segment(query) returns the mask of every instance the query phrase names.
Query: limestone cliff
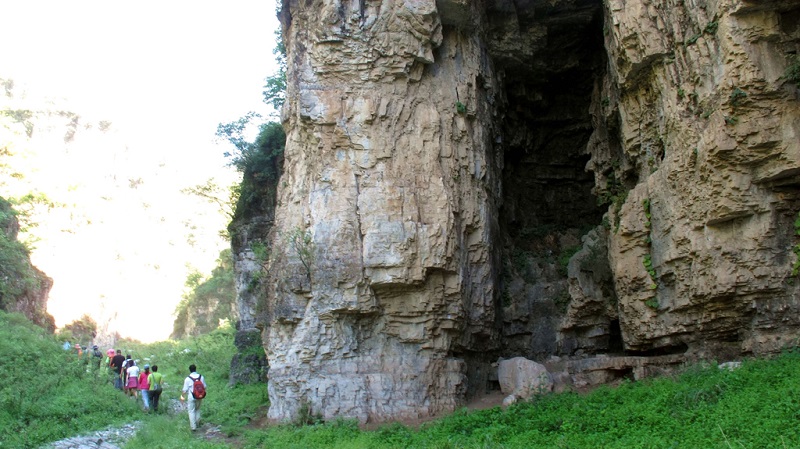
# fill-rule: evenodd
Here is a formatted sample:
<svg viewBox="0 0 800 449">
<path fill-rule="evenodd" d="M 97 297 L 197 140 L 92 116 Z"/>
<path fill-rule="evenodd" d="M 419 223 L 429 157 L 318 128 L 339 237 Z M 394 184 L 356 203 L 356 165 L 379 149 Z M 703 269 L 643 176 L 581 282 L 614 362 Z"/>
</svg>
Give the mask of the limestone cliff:
<svg viewBox="0 0 800 449">
<path fill-rule="evenodd" d="M 263 126 L 254 146 L 247 150 L 249 161 L 245 166 L 233 219 L 229 226 L 234 267 L 236 295 L 236 336 L 234 341 L 237 351 L 231 362 L 230 383 L 253 383 L 266 380 L 267 363 L 261 337 L 265 322 L 263 318 L 265 298 L 266 279 L 263 268 L 271 252 L 267 240 L 273 225 L 276 206 L 276 194 L 278 181 L 283 170 L 283 152 L 285 145 L 285 133 L 280 125 L 274 123 Z"/>
<path fill-rule="evenodd" d="M 9 312 L 17 312 L 23 314 L 32 322 L 52 332 L 55 330 L 55 322 L 53 317 L 47 313 L 47 300 L 53 281 L 41 271 L 31 264 L 28 251 L 17 239 L 19 224 L 14 211 L 6 199 L 0 198 L 0 309 Z"/>
<path fill-rule="evenodd" d="M 784 76 L 800 48 L 800 1 L 697 1 L 624 2 L 617 0 L 436 0 L 285 0 L 281 14 L 288 59 L 288 91 L 282 117 L 287 136 L 284 165 L 268 225 L 249 235 L 270 244 L 259 299 L 263 304 L 259 320 L 270 367 L 270 418 L 292 420 L 304 406 L 326 417 L 354 417 L 363 422 L 427 416 L 452 410 L 492 385 L 492 363 L 499 357 L 524 356 L 554 364 L 599 354 L 619 354 L 625 373 L 657 360 L 766 353 L 796 341 L 800 330 L 798 282 L 792 272 L 796 239 L 792 222 L 800 209 L 800 107 L 796 82 Z"/>
</svg>

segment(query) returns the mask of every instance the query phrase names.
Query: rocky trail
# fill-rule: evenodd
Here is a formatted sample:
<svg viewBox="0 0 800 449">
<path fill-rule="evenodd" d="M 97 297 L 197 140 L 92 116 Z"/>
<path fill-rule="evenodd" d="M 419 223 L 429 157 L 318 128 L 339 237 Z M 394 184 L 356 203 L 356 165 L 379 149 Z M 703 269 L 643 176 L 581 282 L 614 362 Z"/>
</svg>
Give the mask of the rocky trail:
<svg viewBox="0 0 800 449">
<path fill-rule="evenodd" d="M 88 434 L 69 437 L 41 447 L 40 449 L 120 449 L 123 444 L 135 435 L 142 425 L 141 421 L 137 421 L 121 426 L 110 427 L 103 430 L 92 432 Z"/>
<path fill-rule="evenodd" d="M 135 436 L 136 432 L 142 427 L 142 423 L 138 421 L 120 426 L 110 427 L 106 429 L 63 439 L 43 446 L 39 449 L 120 449 L 124 447 L 125 443 Z M 197 433 L 197 437 L 209 440 L 221 441 L 227 439 L 221 431 L 220 427 L 212 425 L 204 424 Z"/>
<path fill-rule="evenodd" d="M 122 449 L 128 441 L 132 439 L 145 424 L 141 421 L 133 421 L 133 422 L 118 426 L 111 426 L 105 429 L 69 437 L 61 440 L 43 445 L 38 449 Z M 209 423 L 204 423 L 195 434 L 199 438 L 218 441 L 228 441 L 227 437 L 223 434 L 220 427 Z M 172 398 L 169 402 L 169 414 L 175 416 L 181 421 L 175 425 L 189 424 L 185 420 L 180 420 L 181 414 L 186 412 L 185 404 Z"/>
</svg>

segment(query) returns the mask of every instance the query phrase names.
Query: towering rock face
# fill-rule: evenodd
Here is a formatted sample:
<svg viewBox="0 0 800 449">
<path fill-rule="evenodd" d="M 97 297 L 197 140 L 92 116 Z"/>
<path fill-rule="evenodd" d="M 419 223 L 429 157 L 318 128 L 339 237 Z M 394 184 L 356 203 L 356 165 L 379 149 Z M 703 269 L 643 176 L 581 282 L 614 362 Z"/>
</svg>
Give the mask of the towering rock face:
<svg viewBox="0 0 800 449">
<path fill-rule="evenodd" d="M 798 333 L 798 285 L 792 282 L 794 219 L 800 208 L 800 114 L 797 87 L 782 77 L 799 43 L 800 2 L 670 1 L 657 4 L 591 0 L 526 1 L 404 0 L 286 0 L 282 11 L 289 83 L 283 121 L 287 136 L 283 176 L 278 184 L 274 219 L 260 237 L 269 243 L 260 322 L 270 367 L 270 418 L 290 421 L 304 408 L 328 418 L 343 416 L 366 421 L 413 418 L 452 410 L 487 387 L 492 363 L 498 357 L 524 356 L 544 361 L 551 355 L 570 357 L 616 352 L 630 355 L 756 353 L 777 349 Z"/>
<path fill-rule="evenodd" d="M 445 30 L 435 2 L 316 2 L 284 4 L 285 39 L 289 56 L 289 99 L 284 109 L 287 138 L 284 172 L 279 191 L 270 269 L 271 279 L 266 343 L 270 368 L 271 418 L 291 419 L 304 404 L 325 417 L 350 416 L 360 419 L 414 418 L 453 409 L 462 402 L 468 387 L 468 360 L 479 351 L 489 351 L 497 347 L 496 310 L 497 253 L 489 244 L 496 239 L 500 165 L 493 142 L 501 136 L 493 125 L 498 91 L 484 42 L 478 36 Z"/>
<path fill-rule="evenodd" d="M 599 125 L 594 138 L 592 168 L 600 181 L 604 171 L 632 184 L 626 202 L 612 213 L 619 225 L 609 238 L 610 260 L 619 299 L 619 317 L 626 348 L 639 351 L 685 347 L 691 352 L 706 356 L 773 351 L 798 339 L 798 287 L 792 274 L 795 218 L 800 208 L 800 105 L 796 81 L 784 78 L 787 64 L 797 64 L 796 54 L 800 48 L 800 2 L 682 1 L 632 7 L 619 1 L 607 1 L 607 44 L 610 71 L 601 96 L 609 99 L 608 105 L 593 109 Z M 614 171 L 608 171 L 610 159 L 622 162 Z"/>
</svg>

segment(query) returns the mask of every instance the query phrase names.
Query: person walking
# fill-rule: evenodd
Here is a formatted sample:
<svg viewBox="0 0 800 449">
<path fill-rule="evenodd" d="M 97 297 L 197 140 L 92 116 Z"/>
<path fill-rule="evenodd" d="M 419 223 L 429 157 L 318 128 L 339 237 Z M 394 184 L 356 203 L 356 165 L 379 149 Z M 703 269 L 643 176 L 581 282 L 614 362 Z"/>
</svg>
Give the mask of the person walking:
<svg viewBox="0 0 800 449">
<path fill-rule="evenodd" d="M 162 391 L 163 375 L 160 373 L 158 373 L 158 366 L 153 364 L 151 373 L 148 377 L 149 390 L 148 393 L 149 399 L 153 412 L 156 413 L 158 412 L 158 408 L 160 397 Z"/>
<path fill-rule="evenodd" d="M 126 359 L 122 354 L 120 349 L 116 349 L 116 354 L 111 360 L 110 364 L 112 371 L 115 376 L 114 385 L 116 389 L 123 390 L 123 384 L 122 371 L 123 365 Z"/>
<path fill-rule="evenodd" d="M 138 400 L 138 381 L 140 370 L 135 361 L 129 358 L 128 363 L 127 373 L 126 388 L 127 394 L 132 397 Z"/>
<path fill-rule="evenodd" d="M 100 351 L 98 345 L 92 345 L 92 363 L 93 371 L 97 374 L 100 370 L 102 362 L 103 356 L 102 352 Z"/>
<path fill-rule="evenodd" d="M 144 410 L 145 412 L 149 412 L 150 407 L 149 392 L 150 387 L 149 383 L 150 369 L 150 364 L 145 364 L 142 371 L 138 377 L 138 388 L 141 394 L 143 400 Z"/>
<path fill-rule="evenodd" d="M 110 348 L 106 352 L 106 356 L 103 361 L 103 365 L 107 376 L 111 381 L 112 384 L 114 384 L 113 377 L 114 373 L 113 368 L 111 365 L 111 362 L 116 352 Z"/>
<path fill-rule="evenodd" d="M 200 421 L 201 415 L 200 411 L 203 399 L 205 397 L 206 383 L 204 377 L 196 372 L 196 366 L 192 363 L 189 367 L 190 374 L 185 378 L 180 399 L 181 402 L 188 400 L 188 410 L 190 425 L 192 431 L 196 431 Z"/>
<path fill-rule="evenodd" d="M 121 371 L 122 387 L 123 392 L 127 395 L 129 394 L 128 387 L 128 368 L 133 366 L 133 360 L 130 354 L 128 354 L 123 362 Z"/>
</svg>

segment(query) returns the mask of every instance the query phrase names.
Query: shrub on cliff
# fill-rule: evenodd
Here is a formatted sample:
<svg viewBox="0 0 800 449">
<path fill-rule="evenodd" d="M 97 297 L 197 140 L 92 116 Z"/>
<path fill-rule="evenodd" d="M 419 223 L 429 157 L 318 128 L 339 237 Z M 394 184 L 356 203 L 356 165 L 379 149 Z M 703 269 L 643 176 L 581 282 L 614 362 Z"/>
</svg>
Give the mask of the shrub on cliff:
<svg viewBox="0 0 800 449">
<path fill-rule="evenodd" d="M 259 132 L 254 141 L 250 142 L 245 136 L 248 128 L 253 120 L 260 118 L 260 115 L 251 112 L 236 121 L 218 125 L 217 137 L 228 141 L 234 149 L 226 153 L 230 160 L 230 165 L 242 173 L 242 180 L 235 195 L 236 199 L 233 222 L 253 217 L 261 214 L 274 206 L 277 183 L 283 170 L 283 155 L 286 137 L 283 128 L 279 123 L 273 122 L 264 123 L 259 126 Z"/>
<path fill-rule="evenodd" d="M 16 215 L 9 202 L 0 197 L 0 248 L 0 308 L 7 311 L 6 306 L 20 297 L 28 290 L 34 288 L 39 284 L 29 260 L 29 253 L 27 249 L 17 238 L 18 225 L 16 219 Z"/>
<path fill-rule="evenodd" d="M 265 103 L 273 106 L 275 110 L 279 111 L 283 105 L 285 101 L 287 78 L 286 70 L 287 66 L 286 55 L 286 48 L 284 43 L 282 34 L 280 29 L 275 31 L 276 39 L 276 46 L 273 50 L 278 66 L 278 70 L 275 74 L 268 76 L 265 80 L 263 95 Z"/>
</svg>

